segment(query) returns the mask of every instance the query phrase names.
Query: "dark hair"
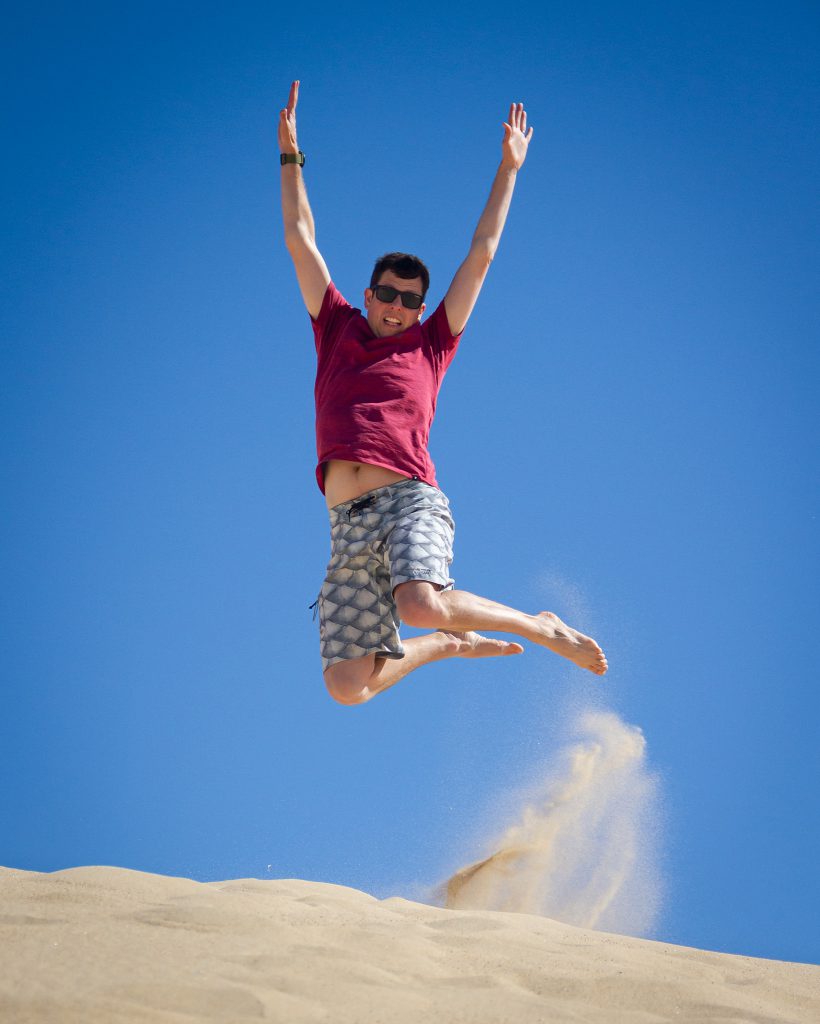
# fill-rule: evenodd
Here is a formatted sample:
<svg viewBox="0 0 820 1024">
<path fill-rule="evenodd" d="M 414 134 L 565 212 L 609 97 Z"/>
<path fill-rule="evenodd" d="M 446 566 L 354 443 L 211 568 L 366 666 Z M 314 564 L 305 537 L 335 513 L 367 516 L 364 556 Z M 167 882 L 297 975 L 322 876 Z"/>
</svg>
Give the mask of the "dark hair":
<svg viewBox="0 0 820 1024">
<path fill-rule="evenodd" d="M 371 278 L 370 289 L 375 288 L 384 272 L 389 270 L 399 277 L 405 279 L 422 278 L 422 296 L 426 295 L 429 285 L 430 278 L 428 269 L 422 261 L 414 255 L 398 252 L 392 252 L 384 255 L 377 259 Z"/>
</svg>

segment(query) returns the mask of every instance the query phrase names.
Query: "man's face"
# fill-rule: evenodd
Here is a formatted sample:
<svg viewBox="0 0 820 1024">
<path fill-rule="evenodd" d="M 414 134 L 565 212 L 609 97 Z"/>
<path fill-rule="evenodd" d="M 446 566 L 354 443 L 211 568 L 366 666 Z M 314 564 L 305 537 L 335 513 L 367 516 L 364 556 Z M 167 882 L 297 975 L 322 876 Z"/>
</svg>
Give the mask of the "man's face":
<svg viewBox="0 0 820 1024">
<path fill-rule="evenodd" d="M 417 309 L 406 308 L 402 303 L 401 296 L 397 294 L 391 302 L 380 301 L 373 290 L 369 288 L 365 290 L 364 302 L 367 313 L 367 321 L 376 337 L 389 337 L 401 333 L 420 320 L 426 307 L 424 303 Z M 380 277 L 376 285 L 384 285 L 395 288 L 400 292 L 413 292 L 421 296 L 423 289 L 421 277 L 410 279 L 399 277 L 390 270 L 385 270 Z"/>
</svg>

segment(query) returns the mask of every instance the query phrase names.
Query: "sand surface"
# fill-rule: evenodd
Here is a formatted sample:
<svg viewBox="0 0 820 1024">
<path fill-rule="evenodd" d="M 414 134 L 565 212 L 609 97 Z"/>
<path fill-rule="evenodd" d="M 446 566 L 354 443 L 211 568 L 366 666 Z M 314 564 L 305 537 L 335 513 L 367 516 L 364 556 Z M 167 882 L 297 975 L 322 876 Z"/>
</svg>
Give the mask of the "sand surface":
<svg viewBox="0 0 820 1024">
<path fill-rule="evenodd" d="M 605 1024 L 670 1021 L 812 1024 L 820 1020 L 820 967 L 714 953 L 583 929 L 535 916 L 505 912 L 440 909 L 395 898 L 382 900 L 342 886 L 297 880 L 242 880 L 208 883 L 105 867 L 84 867 L 47 874 L 0 868 L 0 943 L 0 1019 L 4 1024 L 125 1022 L 260 1021 L 382 1024 L 531 1022 Z"/>
</svg>

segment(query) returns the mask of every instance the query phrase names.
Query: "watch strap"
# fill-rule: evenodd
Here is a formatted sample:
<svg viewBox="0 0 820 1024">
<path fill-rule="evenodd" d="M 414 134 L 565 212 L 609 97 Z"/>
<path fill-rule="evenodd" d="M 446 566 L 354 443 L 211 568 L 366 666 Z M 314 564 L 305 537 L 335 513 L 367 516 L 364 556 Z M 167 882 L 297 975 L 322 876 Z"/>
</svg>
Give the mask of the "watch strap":
<svg viewBox="0 0 820 1024">
<path fill-rule="evenodd" d="M 297 153 L 280 153 L 280 164 L 283 166 L 289 163 L 296 164 L 303 167 L 305 163 L 305 155 L 301 150 Z"/>
</svg>

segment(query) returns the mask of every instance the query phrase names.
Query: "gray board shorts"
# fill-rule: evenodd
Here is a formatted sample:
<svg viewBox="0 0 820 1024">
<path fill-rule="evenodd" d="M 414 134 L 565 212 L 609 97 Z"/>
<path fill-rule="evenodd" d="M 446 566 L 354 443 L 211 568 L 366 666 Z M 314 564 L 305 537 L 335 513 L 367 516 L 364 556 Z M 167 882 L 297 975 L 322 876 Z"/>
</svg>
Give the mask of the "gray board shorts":
<svg viewBox="0 0 820 1024">
<path fill-rule="evenodd" d="M 322 670 L 334 664 L 373 653 L 380 657 L 399 659 L 405 656 L 399 633 L 399 620 L 393 594 L 396 585 L 413 580 L 426 580 L 445 590 L 455 583 L 448 573 L 453 556 L 454 523 L 446 496 L 439 489 L 413 478 L 372 490 L 358 498 L 332 507 L 329 511 L 331 531 L 331 557 L 318 600 Z"/>
</svg>

